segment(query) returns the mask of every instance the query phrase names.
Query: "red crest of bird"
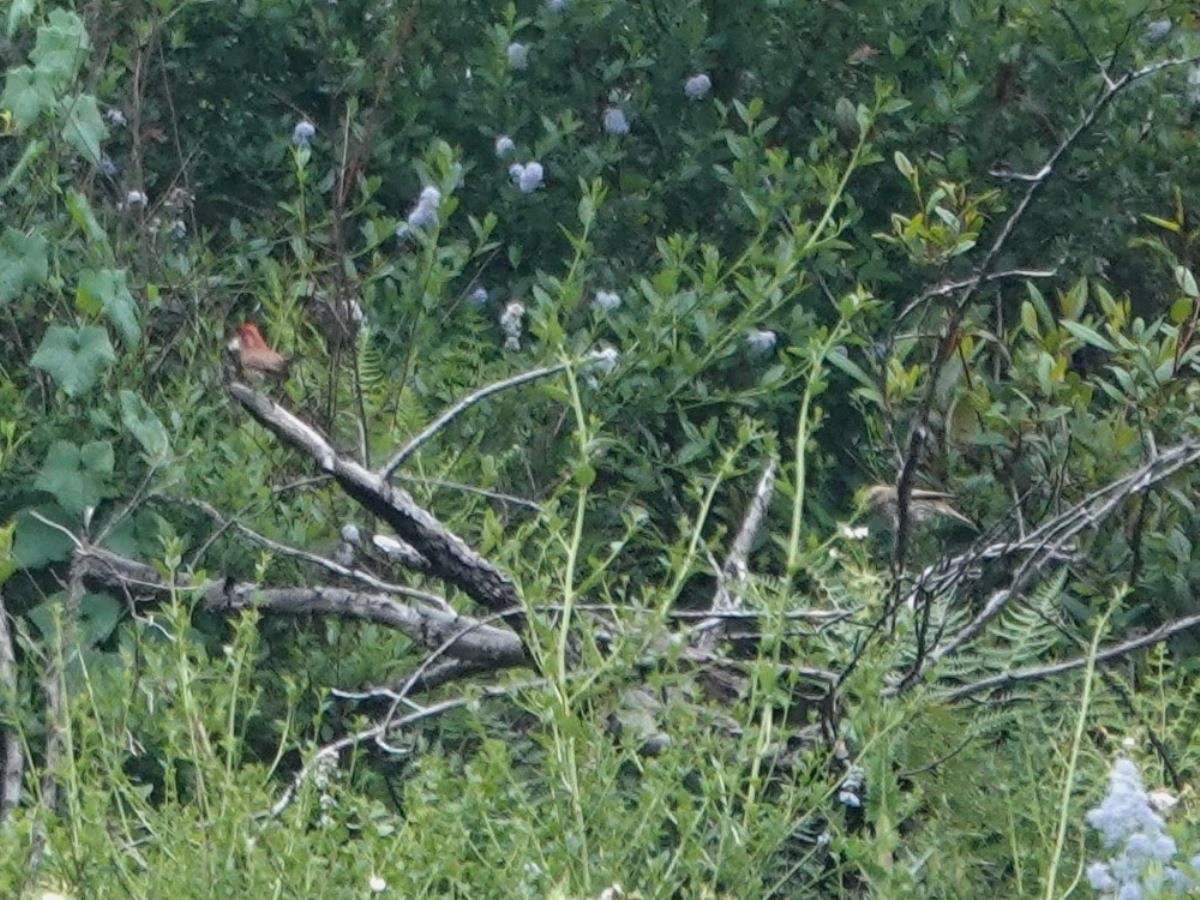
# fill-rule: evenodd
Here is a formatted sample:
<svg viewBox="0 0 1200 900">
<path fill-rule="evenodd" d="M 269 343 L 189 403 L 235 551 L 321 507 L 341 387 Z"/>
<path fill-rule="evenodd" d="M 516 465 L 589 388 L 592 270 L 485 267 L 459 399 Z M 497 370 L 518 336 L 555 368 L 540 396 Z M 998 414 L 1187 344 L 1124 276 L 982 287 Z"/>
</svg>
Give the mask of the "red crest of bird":
<svg viewBox="0 0 1200 900">
<path fill-rule="evenodd" d="M 251 322 L 245 322 L 237 330 L 236 337 L 230 342 L 230 348 L 236 356 L 238 367 L 245 376 L 257 380 L 269 378 L 280 378 L 286 375 L 290 362 L 267 344 L 257 326 Z"/>
</svg>

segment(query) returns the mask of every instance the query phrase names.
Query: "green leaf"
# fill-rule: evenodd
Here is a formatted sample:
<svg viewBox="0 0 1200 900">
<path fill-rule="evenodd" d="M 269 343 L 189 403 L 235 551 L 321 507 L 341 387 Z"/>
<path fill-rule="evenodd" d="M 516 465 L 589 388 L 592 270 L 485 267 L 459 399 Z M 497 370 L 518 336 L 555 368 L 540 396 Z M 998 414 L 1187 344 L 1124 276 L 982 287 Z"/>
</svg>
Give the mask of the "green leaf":
<svg viewBox="0 0 1200 900">
<path fill-rule="evenodd" d="M 13 547 L 16 524 L 15 520 L 0 529 L 0 588 L 18 568 L 13 552 Z"/>
<path fill-rule="evenodd" d="M 1117 347 L 1093 329 L 1081 323 L 1064 320 L 1060 322 L 1064 329 L 1077 338 L 1085 343 L 1099 348 L 1109 352 L 1115 352 Z"/>
<path fill-rule="evenodd" d="M 81 311 L 94 316 L 102 312 L 114 325 L 127 345 L 135 345 L 140 338 L 140 328 L 137 318 L 137 309 L 134 299 L 126 286 L 126 270 L 101 269 L 97 270 L 84 270 L 80 273 L 76 296 L 76 305 Z"/>
<path fill-rule="evenodd" d="M 107 246 L 108 242 L 107 234 L 97 219 L 86 196 L 76 191 L 72 190 L 66 193 L 67 208 L 71 216 L 72 221 L 81 229 L 90 243 Z"/>
<path fill-rule="evenodd" d="M 1061 298 L 1060 304 L 1065 318 L 1073 321 L 1078 320 L 1086 308 L 1088 296 L 1088 283 L 1086 279 L 1080 277 Z"/>
<path fill-rule="evenodd" d="M 82 20 L 75 14 L 61 9 L 55 9 L 50 12 L 48 24 L 38 29 L 37 40 L 30 57 L 38 71 L 51 75 L 58 83 L 64 85 L 74 80 L 87 56 L 90 45 Z"/>
<path fill-rule="evenodd" d="M 35 9 L 35 0 L 11 0 L 9 12 L 5 28 L 5 36 L 10 39 L 14 37 L 18 29 L 33 13 Z"/>
<path fill-rule="evenodd" d="M 15 122 L 23 128 L 27 128 L 34 123 L 42 112 L 53 105 L 55 98 L 55 90 L 52 77 L 45 73 L 38 72 L 27 66 L 21 66 L 8 72 L 3 93 L 0 97 L 0 107 L 11 110 Z"/>
<path fill-rule="evenodd" d="M 64 326 L 51 326 L 47 330 L 39 347 L 31 361 L 31 365 L 46 371 L 69 396 L 75 397 L 94 386 L 105 369 L 117 360 L 106 331 L 102 327 L 84 326 L 77 329 Z"/>
<path fill-rule="evenodd" d="M 1188 297 L 1193 298 L 1200 296 L 1200 290 L 1198 290 L 1195 278 L 1191 270 L 1184 266 L 1174 266 L 1174 273 L 1175 279 L 1180 288 Z"/>
<path fill-rule="evenodd" d="M 43 282 L 48 276 L 48 241 L 36 232 L 28 236 L 9 226 L 0 237 L 0 305 L 14 299 L 26 290 Z"/>
<path fill-rule="evenodd" d="M 1180 233 L 1181 229 L 1178 223 L 1147 214 L 1142 214 L 1145 220 L 1162 228 L 1176 233 Z"/>
<path fill-rule="evenodd" d="M 73 95 L 62 100 L 61 109 L 63 124 L 61 134 L 66 143 L 75 149 L 92 165 L 99 166 L 102 159 L 101 143 L 108 137 L 108 131 L 103 121 L 95 98 L 90 95 Z"/>
<path fill-rule="evenodd" d="M 122 390 L 119 394 L 122 420 L 127 429 L 139 443 L 152 460 L 161 461 L 169 455 L 170 448 L 167 433 L 162 423 L 140 395 L 132 391 Z"/>
<path fill-rule="evenodd" d="M 71 517 L 56 504 L 48 503 L 25 509 L 16 515 L 17 527 L 13 551 L 14 562 L 20 569 L 33 569 L 40 568 L 51 562 L 63 562 L 69 558 L 74 545 L 67 530 L 72 523 Z M 34 511 L 48 521 L 62 523 L 63 529 L 56 528 L 33 516 Z"/>
<path fill-rule="evenodd" d="M 1177 325 L 1181 324 L 1189 318 L 1193 309 L 1194 301 L 1187 297 L 1180 297 L 1171 306 L 1169 312 L 1169 318 L 1172 323 Z"/>
<path fill-rule="evenodd" d="M 53 495 L 65 509 L 78 513 L 95 506 L 109 493 L 108 480 L 113 472 L 115 458 L 112 446 L 108 441 L 94 441 L 80 447 L 68 441 L 60 440 L 51 445 L 35 482 L 35 487 Z"/>
<path fill-rule="evenodd" d="M 583 488 L 590 488 L 594 482 L 597 474 L 595 469 L 589 464 L 584 463 L 576 468 L 574 475 L 575 480 L 578 485 Z"/>
<path fill-rule="evenodd" d="M 1023 327 L 1030 336 L 1036 340 L 1040 340 L 1041 336 L 1038 324 L 1038 319 L 1037 312 L 1033 305 L 1030 301 L 1024 301 L 1021 306 L 1020 313 L 1021 321 Z"/>
</svg>

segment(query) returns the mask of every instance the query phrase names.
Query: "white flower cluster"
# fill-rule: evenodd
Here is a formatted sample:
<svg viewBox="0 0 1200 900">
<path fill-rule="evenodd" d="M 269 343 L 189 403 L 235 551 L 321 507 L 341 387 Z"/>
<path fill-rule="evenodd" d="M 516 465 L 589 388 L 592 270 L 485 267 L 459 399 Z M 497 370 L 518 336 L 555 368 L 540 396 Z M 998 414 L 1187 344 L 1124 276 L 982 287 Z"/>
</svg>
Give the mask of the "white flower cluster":
<svg viewBox="0 0 1200 900">
<path fill-rule="evenodd" d="M 525 313 L 525 308 L 519 301 L 511 301 L 506 307 L 500 318 L 499 323 L 505 335 L 505 342 L 504 346 L 506 350 L 519 351 L 521 338 L 523 333 L 523 317 Z"/>
<path fill-rule="evenodd" d="M 1185 873 L 1171 865 L 1177 853 L 1176 841 L 1166 832 L 1164 820 L 1153 808 L 1152 796 L 1145 791 L 1136 763 L 1122 757 L 1116 761 L 1110 774 L 1108 792 L 1100 805 L 1086 813 L 1086 822 L 1100 832 L 1105 849 L 1114 852 L 1108 860 L 1093 863 L 1086 870 L 1087 878 L 1092 887 L 1113 900 L 1139 900 L 1148 894 L 1156 896 L 1185 893 L 1195 886 L 1192 879 Z M 1189 862 L 1194 869 L 1200 864 L 1200 854 Z"/>
<path fill-rule="evenodd" d="M 515 70 L 523 70 L 527 68 L 529 50 L 528 46 L 518 42 L 513 42 L 508 45 L 506 49 L 506 55 L 510 66 Z"/>
<path fill-rule="evenodd" d="M 509 169 L 510 178 L 522 193 L 531 193 L 541 185 L 544 179 L 544 170 L 541 164 L 535 160 L 525 164 L 513 164 Z"/>
<path fill-rule="evenodd" d="M 621 305 L 621 298 L 616 292 L 602 290 L 596 292 L 592 304 L 596 309 L 602 313 L 607 314 L 616 311 Z"/>
<path fill-rule="evenodd" d="M 315 134 L 316 128 L 311 122 L 304 120 L 296 124 L 292 137 L 292 141 L 295 146 L 302 149 L 309 147 L 311 140 Z"/>
<path fill-rule="evenodd" d="M 416 205 L 410 212 L 405 222 L 397 226 L 396 233 L 397 237 L 403 238 L 410 234 L 413 229 L 423 229 L 436 227 L 439 221 L 438 211 L 442 197 L 441 193 L 436 187 L 428 186 L 422 190 Z"/>
<path fill-rule="evenodd" d="M 708 94 L 711 89 L 712 85 L 710 77 L 704 73 L 699 73 L 687 79 L 684 84 L 684 90 L 685 94 L 689 99 L 696 100 L 702 99 Z"/>
</svg>

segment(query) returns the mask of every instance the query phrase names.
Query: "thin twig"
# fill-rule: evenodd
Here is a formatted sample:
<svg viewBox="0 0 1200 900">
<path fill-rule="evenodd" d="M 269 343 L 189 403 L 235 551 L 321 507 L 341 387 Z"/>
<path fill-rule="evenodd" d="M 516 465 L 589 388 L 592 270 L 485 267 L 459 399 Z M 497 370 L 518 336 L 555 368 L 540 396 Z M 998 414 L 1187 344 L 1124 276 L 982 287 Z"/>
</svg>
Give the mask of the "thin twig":
<svg viewBox="0 0 1200 900">
<path fill-rule="evenodd" d="M 564 371 L 569 364 L 564 362 L 522 373 L 481 388 L 461 399 L 414 437 L 379 470 L 380 477 L 386 479 L 391 477 L 395 470 L 423 445 L 458 416 L 477 403 L 494 394 Z"/>
</svg>

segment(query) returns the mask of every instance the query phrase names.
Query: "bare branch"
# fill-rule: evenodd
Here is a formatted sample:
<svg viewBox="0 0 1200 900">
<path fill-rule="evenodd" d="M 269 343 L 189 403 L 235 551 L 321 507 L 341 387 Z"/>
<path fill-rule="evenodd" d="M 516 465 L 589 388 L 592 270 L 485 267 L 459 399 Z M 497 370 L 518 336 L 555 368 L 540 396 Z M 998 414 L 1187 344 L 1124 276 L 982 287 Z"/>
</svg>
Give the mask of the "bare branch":
<svg viewBox="0 0 1200 900">
<path fill-rule="evenodd" d="M 953 701 L 984 691 L 997 690 L 1022 682 L 1036 680 L 1087 666 L 1088 656 L 1082 656 L 1060 662 L 996 675 L 938 694 L 941 699 Z M 1096 662 L 1107 661 L 1164 641 L 1178 634 L 1200 627 L 1200 613 L 1163 624 L 1151 632 L 1112 646 L 1100 649 L 1095 656 Z"/>
<path fill-rule="evenodd" d="M 374 622 L 401 632 L 418 644 L 432 648 L 443 648 L 448 655 L 503 668 L 526 664 L 527 660 L 520 639 L 510 631 L 481 623 L 474 619 L 428 606 L 403 604 L 385 594 L 326 587 L 261 589 L 253 585 L 228 581 L 211 581 L 197 586 L 180 577 L 174 588 L 197 591 L 202 597 L 205 608 L 216 613 L 226 613 L 250 607 L 276 614 L 289 615 L 332 615 Z M 129 589 L 137 593 L 163 594 L 170 590 L 156 570 L 149 566 L 92 545 L 74 552 L 74 562 L 81 574 L 111 588 Z"/>
<path fill-rule="evenodd" d="M 931 667 L 978 636 L 992 619 L 998 615 L 1009 601 L 1020 595 L 1052 566 L 1071 555 L 1069 544 L 1084 530 L 1097 527 L 1104 519 L 1116 512 L 1131 495 L 1144 492 L 1200 461 L 1200 439 L 1191 439 L 1164 451 L 1139 468 L 1095 491 L 1070 509 L 1040 526 L 1021 540 L 1001 548 L 994 556 L 1025 554 L 1007 585 L 993 593 L 984 607 L 969 623 L 937 644 L 888 694 L 899 693 L 918 682 Z"/>
<path fill-rule="evenodd" d="M 747 560 L 752 546 L 763 525 L 773 492 L 778 460 L 772 457 L 768 462 L 760 479 L 739 531 L 717 576 L 718 587 L 712 605 L 713 613 L 725 613 L 738 608 L 741 603 L 740 597 L 732 592 L 729 585 L 731 579 L 741 584 L 749 575 Z M 698 635 L 697 646 L 701 651 L 712 651 L 726 628 L 727 620 L 719 615 L 707 619 L 695 626 L 694 633 Z"/>
<path fill-rule="evenodd" d="M 0 827 L 11 813 L 19 805 L 24 771 L 24 750 L 21 737 L 16 728 L 4 725 L 0 730 L 0 756 L 4 765 L 0 773 Z M 17 671 L 12 632 L 2 594 L 0 594 L 0 694 L 5 700 L 5 706 L 10 709 L 16 708 L 18 697 Z"/>
<path fill-rule="evenodd" d="M 494 394 L 564 371 L 568 367 L 568 363 L 560 363 L 555 365 L 532 370 L 486 386 L 466 396 L 456 403 L 413 438 L 379 469 L 379 475 L 386 480 L 418 449 L 458 416 L 477 403 Z"/>
<path fill-rule="evenodd" d="M 432 593 L 385 581 L 362 569 L 344 566 L 334 560 L 273 540 L 243 524 L 235 518 L 227 517 L 209 503 L 197 499 L 184 497 L 159 497 L 165 501 L 195 508 L 211 518 L 225 529 L 233 528 L 257 544 L 279 555 L 302 560 L 313 564 L 333 574 L 356 581 L 374 589 L 415 599 L 449 612 L 452 608 L 444 598 Z"/>
<path fill-rule="evenodd" d="M 318 431 L 300 420 L 287 410 L 240 382 L 228 384 L 228 391 L 261 425 L 295 448 L 312 457 L 323 470 L 331 474 L 346 493 L 370 513 L 387 522 L 400 538 L 410 544 L 430 562 L 431 573 L 458 587 L 474 600 L 494 612 L 506 612 L 522 602 L 510 576 L 470 548 L 462 539 L 448 530 L 433 514 L 417 505 L 407 491 L 388 482 L 386 478 L 339 454 Z M 523 630 L 524 622 L 518 622 L 518 630 Z"/>
</svg>

